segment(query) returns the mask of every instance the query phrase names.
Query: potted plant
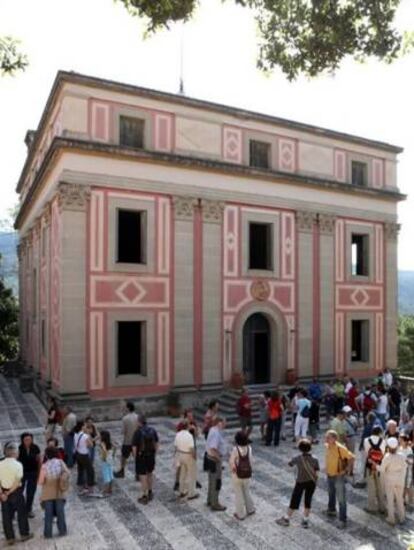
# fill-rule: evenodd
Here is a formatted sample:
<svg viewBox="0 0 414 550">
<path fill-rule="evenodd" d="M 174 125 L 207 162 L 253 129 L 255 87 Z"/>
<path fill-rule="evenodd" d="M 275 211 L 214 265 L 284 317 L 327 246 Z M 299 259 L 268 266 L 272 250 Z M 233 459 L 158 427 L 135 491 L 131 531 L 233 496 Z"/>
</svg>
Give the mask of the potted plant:
<svg viewBox="0 0 414 550">
<path fill-rule="evenodd" d="M 243 373 L 239 371 L 234 371 L 231 375 L 230 379 L 229 380 L 229 387 L 236 390 L 240 390 L 245 384 L 245 378 Z"/>
<path fill-rule="evenodd" d="M 179 417 L 181 412 L 180 395 L 176 392 L 170 391 L 167 395 L 166 402 L 168 415 L 174 417 Z"/>
</svg>

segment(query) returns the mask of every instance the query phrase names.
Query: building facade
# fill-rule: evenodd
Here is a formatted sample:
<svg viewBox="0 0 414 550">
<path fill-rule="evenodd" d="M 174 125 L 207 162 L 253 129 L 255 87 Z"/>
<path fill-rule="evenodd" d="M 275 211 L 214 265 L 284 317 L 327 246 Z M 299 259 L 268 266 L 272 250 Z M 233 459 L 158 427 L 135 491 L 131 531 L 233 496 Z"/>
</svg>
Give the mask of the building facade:
<svg viewBox="0 0 414 550">
<path fill-rule="evenodd" d="M 281 383 L 321 375 L 371 376 L 383 368 L 397 366 L 397 202 L 404 197 L 398 192 L 396 170 L 399 147 L 203 101 L 59 71 L 37 130 L 27 134 L 28 154 L 17 188 L 22 202 L 16 223 L 20 236 L 21 354 L 43 383 L 62 397 L 84 396 L 97 399 L 164 395 L 173 388 L 183 391 L 220 388 L 236 372 L 243 372 L 249 383 Z"/>
</svg>

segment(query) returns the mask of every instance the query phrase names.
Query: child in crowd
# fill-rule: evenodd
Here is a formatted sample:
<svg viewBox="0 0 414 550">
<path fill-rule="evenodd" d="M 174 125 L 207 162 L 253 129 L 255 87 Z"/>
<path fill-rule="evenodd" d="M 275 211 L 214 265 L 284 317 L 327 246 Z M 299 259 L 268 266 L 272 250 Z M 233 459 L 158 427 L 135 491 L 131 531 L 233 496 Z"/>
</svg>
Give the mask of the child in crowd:
<svg viewBox="0 0 414 550">
<path fill-rule="evenodd" d="M 102 476 L 103 480 L 102 496 L 108 496 L 112 494 L 112 485 L 114 477 L 113 469 L 114 465 L 114 461 L 115 449 L 111 441 L 111 437 L 109 431 L 103 430 L 100 433 L 100 447 L 101 469 Z"/>
<path fill-rule="evenodd" d="M 293 458 L 288 465 L 297 467 L 296 479 L 296 483 L 292 493 L 290 504 L 287 514 L 275 521 L 278 525 L 289 526 L 291 517 L 296 509 L 298 511 L 303 493 L 305 493 L 304 504 L 304 516 L 302 520 L 302 525 L 305 529 L 309 527 L 309 519 L 312 497 L 316 487 L 319 469 L 319 462 L 311 453 L 311 442 L 306 439 L 301 439 L 298 444 L 298 448 L 301 454 Z"/>
</svg>

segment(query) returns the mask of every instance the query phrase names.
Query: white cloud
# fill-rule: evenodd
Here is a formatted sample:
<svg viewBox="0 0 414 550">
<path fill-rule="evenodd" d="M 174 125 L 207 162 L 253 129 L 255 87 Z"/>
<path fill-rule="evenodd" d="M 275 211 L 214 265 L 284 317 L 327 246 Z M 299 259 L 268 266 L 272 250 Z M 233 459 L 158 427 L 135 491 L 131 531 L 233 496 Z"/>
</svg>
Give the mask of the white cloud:
<svg viewBox="0 0 414 550">
<path fill-rule="evenodd" d="M 43 0 L 39 2 L 24 0 L 3 0 L 0 7 L 0 34 L 11 34 L 19 37 L 30 58 L 30 66 L 23 75 L 0 79 L 0 149 L 1 153 L 0 216 L 17 201 L 13 191 L 25 158 L 24 135 L 27 129 L 36 127 L 57 70 L 65 69 L 173 92 L 178 91 L 181 40 L 183 34 L 185 85 L 187 95 L 251 109 L 404 146 L 405 152 L 400 156 L 399 183 L 402 191 L 409 194 L 414 164 L 413 113 L 413 85 L 414 53 L 389 66 L 373 62 L 362 66 L 348 60 L 335 77 L 323 77 L 310 81 L 303 78 L 290 84 L 278 70 L 272 77 L 266 77 L 256 69 L 257 33 L 254 21 L 247 10 L 219 0 L 205 0 L 193 21 L 182 28 L 180 24 L 147 40 L 142 39 L 143 23 L 128 15 L 122 5 L 109 0 Z M 414 195 L 398 208 L 402 227 L 399 248 L 399 264 L 402 269 L 414 269 L 413 239 L 414 235 Z M 403 0 L 398 17 L 400 28 L 414 28 L 414 6 L 411 0 Z"/>
</svg>

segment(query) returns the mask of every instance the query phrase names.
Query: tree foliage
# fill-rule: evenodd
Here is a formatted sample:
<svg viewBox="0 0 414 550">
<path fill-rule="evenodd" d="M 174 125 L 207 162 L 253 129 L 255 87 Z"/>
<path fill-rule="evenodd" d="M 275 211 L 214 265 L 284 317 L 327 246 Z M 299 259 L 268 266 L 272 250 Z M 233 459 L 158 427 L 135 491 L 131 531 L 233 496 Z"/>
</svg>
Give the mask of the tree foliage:
<svg viewBox="0 0 414 550">
<path fill-rule="evenodd" d="M 12 75 L 18 71 L 26 68 L 28 64 L 28 60 L 25 54 L 19 50 L 19 42 L 11 36 L 0 36 L 0 72 L 3 76 L 7 74 Z"/>
<path fill-rule="evenodd" d="M 265 71 L 270 71 L 276 67 L 280 67 L 290 81 L 300 74 L 312 77 L 327 71 L 331 72 L 336 70 L 344 58 L 351 56 L 361 61 L 373 56 L 389 63 L 403 53 L 412 45 L 412 35 L 407 35 L 407 40 L 394 26 L 395 15 L 401 0 L 232 0 L 235 4 L 251 9 L 255 15 L 260 33 L 258 63 L 259 68 Z M 117 0 L 123 3 L 132 15 L 147 18 L 147 30 L 151 32 L 164 27 L 168 28 L 170 23 L 189 20 L 195 13 L 199 0 Z"/>
<path fill-rule="evenodd" d="M 401 316 L 399 320 L 398 331 L 399 340 L 398 341 L 398 364 L 401 374 L 404 374 L 414 376 L 414 316 Z"/>
<path fill-rule="evenodd" d="M 18 316 L 18 305 L 11 289 L 6 288 L 3 279 L 0 278 L 0 364 L 5 361 L 15 359 L 18 354 L 18 337 L 19 333 Z"/>
</svg>

